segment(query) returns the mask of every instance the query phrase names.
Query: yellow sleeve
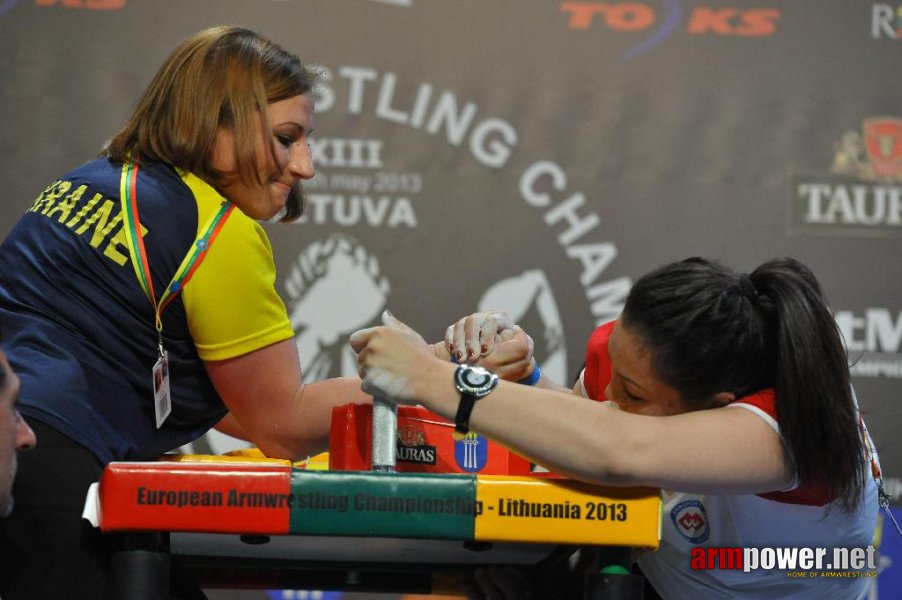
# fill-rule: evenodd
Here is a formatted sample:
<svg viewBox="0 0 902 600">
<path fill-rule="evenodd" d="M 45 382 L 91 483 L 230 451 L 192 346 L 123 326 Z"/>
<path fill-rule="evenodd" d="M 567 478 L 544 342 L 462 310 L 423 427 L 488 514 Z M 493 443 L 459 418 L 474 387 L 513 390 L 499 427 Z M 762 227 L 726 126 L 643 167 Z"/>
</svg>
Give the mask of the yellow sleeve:
<svg viewBox="0 0 902 600">
<path fill-rule="evenodd" d="M 221 360 L 242 355 L 294 336 L 284 303 L 275 290 L 275 268 L 271 245 L 263 227 L 235 208 L 217 236 L 203 261 L 182 292 L 189 330 L 201 359 L 208 361 Z M 198 227 L 202 226 L 213 211 L 218 210 L 222 198 L 214 189 L 192 174 L 184 174 L 185 183 L 191 188 L 198 203 Z"/>
</svg>

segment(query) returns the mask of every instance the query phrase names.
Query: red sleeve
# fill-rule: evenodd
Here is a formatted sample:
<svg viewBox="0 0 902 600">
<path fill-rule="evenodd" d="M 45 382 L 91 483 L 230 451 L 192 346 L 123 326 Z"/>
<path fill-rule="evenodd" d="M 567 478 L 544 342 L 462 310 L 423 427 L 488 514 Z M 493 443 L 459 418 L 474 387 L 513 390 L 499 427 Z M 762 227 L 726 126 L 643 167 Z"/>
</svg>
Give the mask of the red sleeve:
<svg viewBox="0 0 902 600">
<path fill-rule="evenodd" d="M 583 382 L 589 398 L 600 401 L 604 401 L 604 391 L 611 379 L 611 363 L 608 351 L 608 344 L 615 322 L 612 321 L 598 327 L 591 335 L 587 345 L 586 363 Z"/>
<path fill-rule="evenodd" d="M 764 412 L 776 421 L 777 417 L 775 402 L 775 395 L 773 389 L 766 389 L 737 399 L 735 403 L 746 404 L 756 407 Z"/>
<path fill-rule="evenodd" d="M 811 482 L 787 491 L 779 491 L 757 494 L 761 498 L 780 503 L 816 506 L 822 506 L 828 503 L 833 499 L 826 487 L 818 482 Z M 768 389 L 741 398 L 736 401 L 737 404 L 746 404 L 756 407 L 777 421 L 774 389 Z"/>
</svg>

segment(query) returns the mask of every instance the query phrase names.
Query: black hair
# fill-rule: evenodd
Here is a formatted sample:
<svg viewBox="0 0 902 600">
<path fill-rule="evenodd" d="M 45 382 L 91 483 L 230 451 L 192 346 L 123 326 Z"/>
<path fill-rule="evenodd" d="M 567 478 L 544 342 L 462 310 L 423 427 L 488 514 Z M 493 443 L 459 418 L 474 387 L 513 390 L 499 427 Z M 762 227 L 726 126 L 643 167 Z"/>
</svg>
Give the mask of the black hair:
<svg viewBox="0 0 902 600">
<path fill-rule="evenodd" d="M 658 268 L 638 280 L 629 293 L 622 316 L 623 325 L 641 340 L 652 356 L 652 367 L 658 378 L 679 391 L 690 408 L 707 408 L 714 393 L 731 392 L 738 398 L 769 387 L 775 389 L 777 418 L 783 438 L 794 461 L 800 482 L 821 486 L 834 498 L 839 498 L 848 511 L 859 503 L 864 483 L 865 465 L 857 412 L 852 395 L 847 355 L 842 338 L 817 279 L 805 265 L 792 258 L 775 259 L 762 264 L 750 274 L 739 274 L 716 261 L 695 257 Z"/>
</svg>

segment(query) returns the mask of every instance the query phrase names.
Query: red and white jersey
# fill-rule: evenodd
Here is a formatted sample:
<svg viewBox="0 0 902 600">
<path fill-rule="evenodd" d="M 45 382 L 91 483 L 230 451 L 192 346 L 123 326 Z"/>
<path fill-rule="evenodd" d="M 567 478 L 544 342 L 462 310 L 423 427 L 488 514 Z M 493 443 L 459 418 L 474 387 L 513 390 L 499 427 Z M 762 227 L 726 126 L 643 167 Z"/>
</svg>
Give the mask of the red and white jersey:
<svg viewBox="0 0 902 600">
<path fill-rule="evenodd" d="M 642 555 L 638 561 L 645 575 L 664 599 L 725 598 L 803 598 L 858 599 L 866 593 L 871 577 L 794 577 L 785 571 L 756 569 L 751 571 L 718 569 L 695 570 L 691 568 L 690 556 L 693 548 L 828 548 L 828 556 L 832 556 L 832 548 L 865 548 L 872 544 L 878 510 L 876 485 L 872 478 L 868 476 L 861 502 L 854 514 L 847 513 L 817 486 L 793 486 L 789 489 L 761 494 L 723 495 L 663 492 L 662 540 L 659 550 Z M 613 321 L 596 329 L 589 340 L 585 367 L 580 377 L 584 396 L 603 402 L 605 389 L 611 378 L 611 363 L 608 351 L 608 343 L 613 325 Z M 766 390 L 735 401 L 724 409 L 744 409 L 756 414 L 779 434 L 773 390 Z"/>
</svg>

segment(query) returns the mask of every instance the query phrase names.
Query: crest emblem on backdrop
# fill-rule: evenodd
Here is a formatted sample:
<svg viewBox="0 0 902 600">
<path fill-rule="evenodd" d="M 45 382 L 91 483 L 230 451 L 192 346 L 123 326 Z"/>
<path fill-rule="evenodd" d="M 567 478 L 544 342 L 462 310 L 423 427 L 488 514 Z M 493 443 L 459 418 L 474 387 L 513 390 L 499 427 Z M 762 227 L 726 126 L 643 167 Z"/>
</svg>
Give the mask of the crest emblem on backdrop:
<svg viewBox="0 0 902 600">
<path fill-rule="evenodd" d="M 893 117 L 875 117 L 863 119 L 861 132 L 849 130 L 842 134 L 841 139 L 836 143 L 833 164 L 830 171 L 836 174 L 856 177 L 864 180 L 890 182 L 895 181 L 902 181 L 902 119 Z"/>
<path fill-rule="evenodd" d="M 865 145 L 875 177 L 892 177 L 902 171 L 902 119 L 883 118 L 865 119 L 863 125 Z"/>
</svg>

